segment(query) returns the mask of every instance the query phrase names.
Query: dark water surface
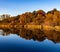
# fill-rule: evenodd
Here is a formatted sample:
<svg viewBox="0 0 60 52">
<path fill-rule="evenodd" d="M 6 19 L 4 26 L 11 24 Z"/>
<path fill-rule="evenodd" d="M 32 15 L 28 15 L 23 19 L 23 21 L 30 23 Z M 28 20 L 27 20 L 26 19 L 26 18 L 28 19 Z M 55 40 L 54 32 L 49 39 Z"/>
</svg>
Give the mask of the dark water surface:
<svg viewBox="0 0 60 52">
<path fill-rule="evenodd" d="M 18 30 L 14 29 L 7 29 L 3 30 L 0 30 L 0 52 L 60 52 L 60 32 L 56 31 L 52 30 L 54 31 L 48 31 L 34 30 L 30 30 L 22 29 Z"/>
</svg>

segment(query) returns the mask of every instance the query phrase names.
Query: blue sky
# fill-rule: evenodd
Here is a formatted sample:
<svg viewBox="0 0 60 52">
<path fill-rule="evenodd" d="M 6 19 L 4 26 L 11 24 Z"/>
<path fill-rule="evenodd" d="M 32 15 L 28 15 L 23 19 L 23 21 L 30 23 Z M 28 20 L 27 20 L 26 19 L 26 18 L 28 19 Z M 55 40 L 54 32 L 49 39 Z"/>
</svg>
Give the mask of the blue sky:
<svg viewBox="0 0 60 52">
<path fill-rule="evenodd" d="M 15 16 L 19 14 L 21 14 L 25 12 L 32 12 L 32 11 L 41 9 L 47 12 L 48 11 L 53 9 L 56 8 L 59 10 L 60 10 L 60 0 L 0 0 L 0 15 L 3 14 L 9 14 L 13 16 Z"/>
</svg>

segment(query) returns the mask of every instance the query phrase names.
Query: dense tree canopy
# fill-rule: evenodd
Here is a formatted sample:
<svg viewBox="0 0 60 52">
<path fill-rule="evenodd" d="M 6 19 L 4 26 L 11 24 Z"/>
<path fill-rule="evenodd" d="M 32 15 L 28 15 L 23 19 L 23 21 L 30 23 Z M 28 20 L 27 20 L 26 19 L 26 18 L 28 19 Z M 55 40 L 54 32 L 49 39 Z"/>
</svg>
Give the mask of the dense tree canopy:
<svg viewBox="0 0 60 52">
<path fill-rule="evenodd" d="M 2 17 L 2 20 L 0 20 L 0 24 L 10 24 L 14 25 L 19 24 L 20 25 L 31 24 L 35 25 L 33 24 L 38 25 L 42 24 L 45 25 L 55 26 L 58 25 L 59 27 L 60 23 L 60 11 L 56 10 L 58 9 L 54 9 L 50 11 L 49 11 L 46 13 L 42 10 L 35 11 L 31 12 L 27 12 L 20 15 L 15 16 L 11 17 L 11 16 L 7 14 L 8 15 L 2 15 L 3 19 Z"/>
</svg>

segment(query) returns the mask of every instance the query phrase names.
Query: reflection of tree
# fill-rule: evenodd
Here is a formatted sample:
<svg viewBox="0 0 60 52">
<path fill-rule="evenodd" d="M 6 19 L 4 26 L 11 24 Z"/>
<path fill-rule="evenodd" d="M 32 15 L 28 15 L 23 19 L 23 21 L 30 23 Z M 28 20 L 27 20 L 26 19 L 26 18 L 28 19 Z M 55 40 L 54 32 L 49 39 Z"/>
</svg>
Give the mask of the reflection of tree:
<svg viewBox="0 0 60 52">
<path fill-rule="evenodd" d="M 31 31 L 33 30 L 28 30 L 24 29 L 23 31 L 22 29 L 20 36 L 24 38 L 29 39 L 37 40 L 41 41 L 45 39 L 44 37 L 44 33 L 42 31 L 38 30 L 35 30 Z"/>
<path fill-rule="evenodd" d="M 56 43 L 56 42 L 60 42 L 60 32 L 58 31 L 50 30 L 52 31 L 44 31 L 44 33 L 47 38 L 47 39 L 51 40 Z M 47 32 L 48 32 L 48 33 L 47 34 Z"/>
<path fill-rule="evenodd" d="M 11 34 L 16 34 L 22 37 L 23 38 L 27 39 L 31 39 L 35 40 L 42 41 L 45 39 L 43 31 L 39 30 L 35 30 L 31 31 L 33 30 L 20 29 L 19 30 L 17 29 L 3 29 L 3 30 L 6 35 Z"/>
<path fill-rule="evenodd" d="M 45 40 L 46 37 L 48 39 L 51 40 L 56 43 L 59 42 L 60 42 L 60 32 L 52 30 L 48 31 L 43 31 L 36 29 L 38 30 L 34 30 L 22 29 L 15 29 L 11 28 L 13 29 L 3 29 L 3 30 L 6 35 L 11 34 L 16 34 L 21 37 L 29 40 L 31 39 L 41 41 Z"/>
<path fill-rule="evenodd" d="M 11 34 L 18 34 L 19 36 L 18 32 L 20 32 L 16 29 L 15 31 L 15 27 L 14 29 L 2 29 L 6 35 Z"/>
</svg>

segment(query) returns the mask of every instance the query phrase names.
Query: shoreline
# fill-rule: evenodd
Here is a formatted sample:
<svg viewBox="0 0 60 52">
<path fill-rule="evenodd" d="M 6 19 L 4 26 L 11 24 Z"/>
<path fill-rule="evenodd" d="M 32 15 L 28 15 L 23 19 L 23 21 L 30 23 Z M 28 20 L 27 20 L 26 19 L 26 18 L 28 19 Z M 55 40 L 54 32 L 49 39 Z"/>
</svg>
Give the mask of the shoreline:
<svg viewBox="0 0 60 52">
<path fill-rule="evenodd" d="M 0 29 L 8 28 L 6 29 L 14 28 L 19 29 L 19 28 L 32 29 L 36 29 L 47 30 L 51 30 L 60 31 L 60 26 L 54 26 L 53 28 L 53 26 L 41 25 L 0 25 Z"/>
</svg>

